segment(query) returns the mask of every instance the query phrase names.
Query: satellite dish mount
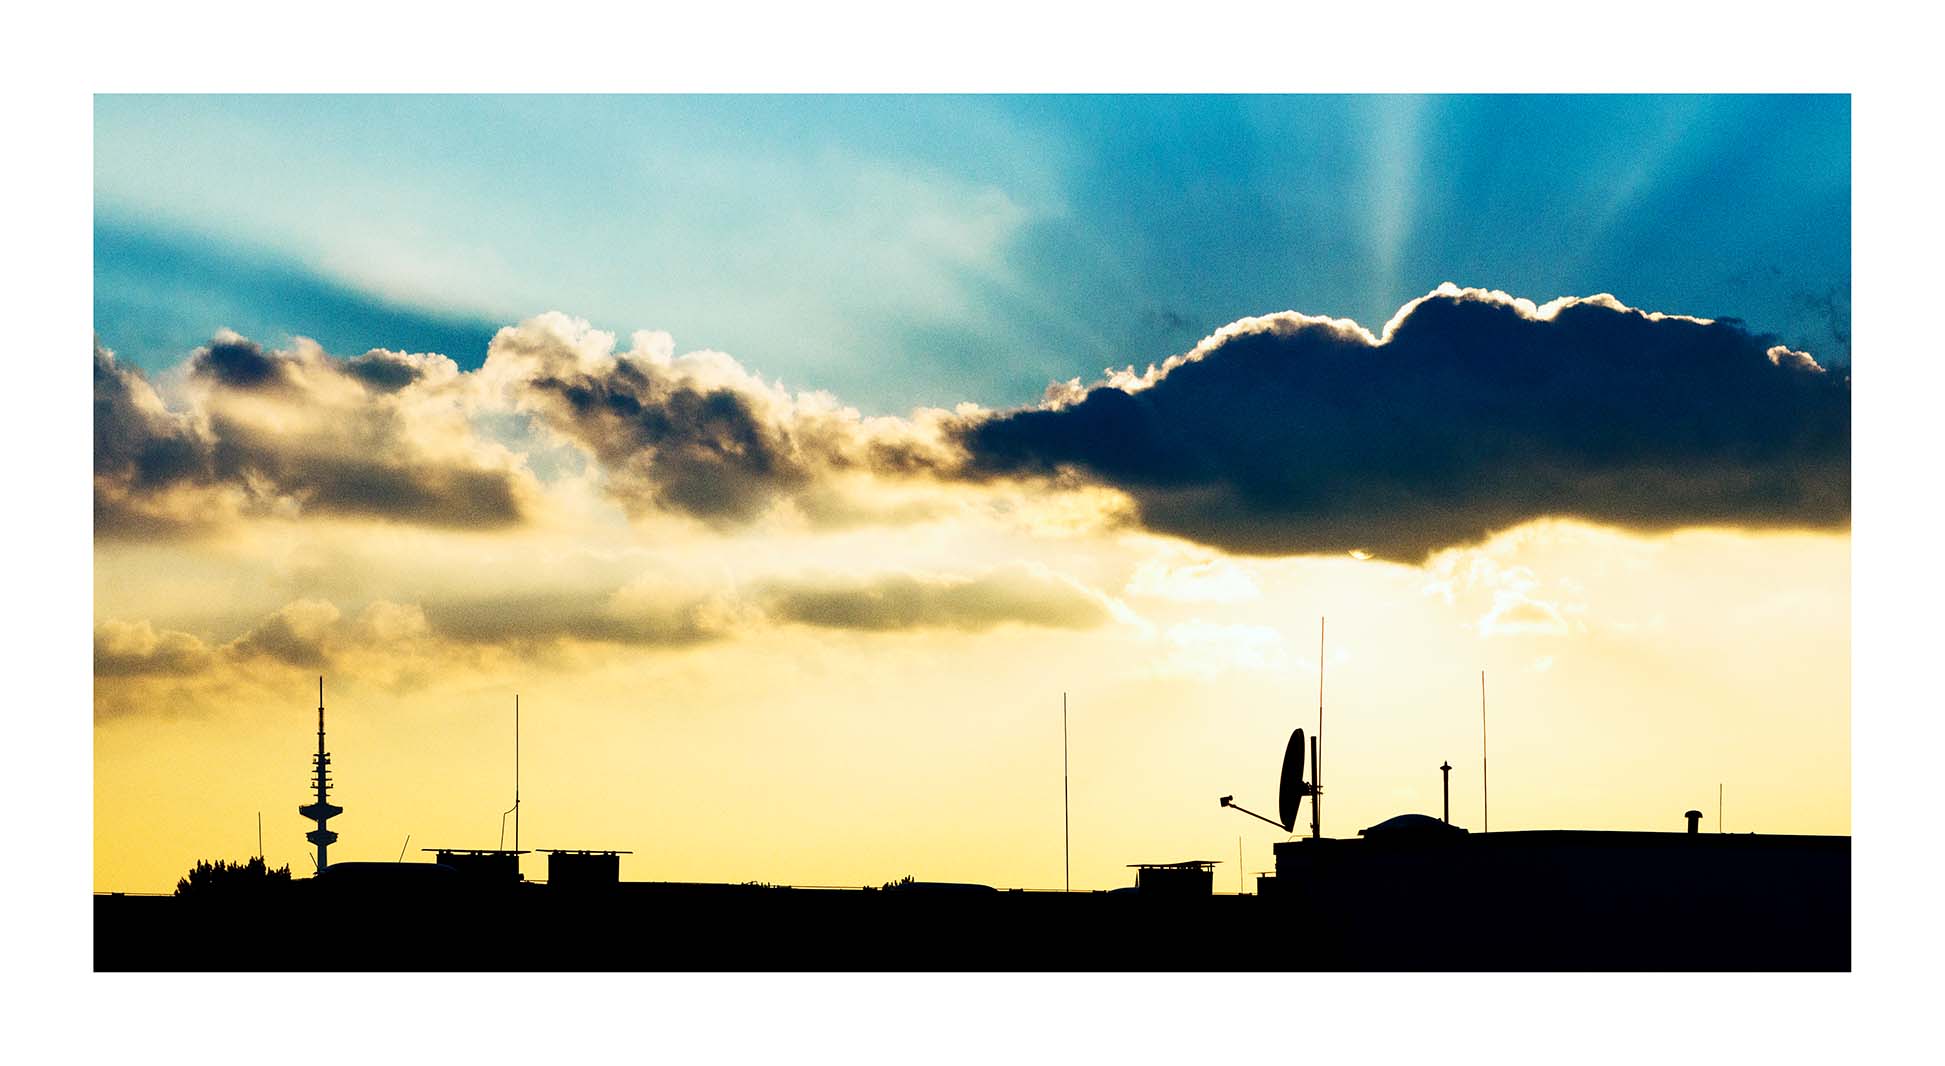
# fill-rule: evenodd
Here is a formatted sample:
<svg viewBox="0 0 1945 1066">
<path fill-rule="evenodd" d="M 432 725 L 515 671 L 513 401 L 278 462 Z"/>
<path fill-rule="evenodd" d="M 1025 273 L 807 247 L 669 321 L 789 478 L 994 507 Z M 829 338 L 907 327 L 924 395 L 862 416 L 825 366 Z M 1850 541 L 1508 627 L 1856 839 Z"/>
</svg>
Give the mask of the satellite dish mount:
<svg viewBox="0 0 1945 1066">
<path fill-rule="evenodd" d="M 1224 796 L 1219 799 L 1220 806 L 1233 809 L 1277 827 L 1287 833 L 1294 832 L 1301 801 L 1306 796 L 1313 797 L 1313 811 L 1319 790 L 1314 784 L 1304 781 L 1305 737 L 1303 730 L 1299 727 L 1292 734 L 1286 747 L 1279 783 L 1279 809 L 1280 821 L 1266 817 L 1235 803 L 1232 796 Z M 1316 828 L 1313 818 L 1313 836 Z"/>
</svg>

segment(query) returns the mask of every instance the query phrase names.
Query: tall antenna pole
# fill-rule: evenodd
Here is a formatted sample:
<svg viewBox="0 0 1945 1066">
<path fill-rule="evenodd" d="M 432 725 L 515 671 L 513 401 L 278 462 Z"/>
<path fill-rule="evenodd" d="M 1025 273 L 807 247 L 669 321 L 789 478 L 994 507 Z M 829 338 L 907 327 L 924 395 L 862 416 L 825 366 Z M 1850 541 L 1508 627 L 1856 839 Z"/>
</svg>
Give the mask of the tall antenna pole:
<svg viewBox="0 0 1945 1066">
<path fill-rule="evenodd" d="M 1723 786 L 1721 782 L 1718 785 L 1718 833 L 1725 832 L 1722 820 L 1723 804 Z"/>
<path fill-rule="evenodd" d="M 1325 633 L 1326 619 L 1320 615 L 1319 648 L 1318 666 L 1319 670 L 1318 719 L 1316 738 L 1313 745 L 1312 766 L 1312 839 L 1321 839 L 1322 752 L 1323 748 L 1325 649 Z"/>
<path fill-rule="evenodd" d="M 1242 836 L 1238 836 L 1238 869 L 1239 885 L 1238 892 L 1239 896 L 1244 894 L 1245 884 L 1243 866 L 1244 868 L 1244 857 Z"/>
<path fill-rule="evenodd" d="M 262 830 L 261 811 L 257 812 L 257 844 L 258 842 L 257 854 L 260 862 L 263 858 Z"/>
<path fill-rule="evenodd" d="M 1449 788 L 1450 782 L 1449 775 L 1452 768 L 1448 761 L 1442 761 L 1441 769 L 1443 782 L 1443 815 L 1442 819 L 1445 823 L 1450 824 L 1450 801 Z"/>
<path fill-rule="evenodd" d="M 515 745 L 516 766 L 514 808 L 515 840 L 515 851 L 519 851 L 520 817 L 519 809 L 520 803 L 519 792 L 520 770 L 520 732 L 519 709 L 519 696 L 516 692 L 515 703 L 515 724 L 516 728 Z"/>
<path fill-rule="evenodd" d="M 1480 677 L 1482 737 L 1482 810 L 1483 832 L 1489 832 L 1489 787 L 1487 775 L 1488 755 L 1486 704 L 1486 673 L 1482 669 Z"/>
<path fill-rule="evenodd" d="M 1063 813 L 1065 891 L 1071 892 L 1071 830 L 1069 796 L 1068 737 L 1068 712 L 1067 693 L 1063 692 Z"/>
</svg>

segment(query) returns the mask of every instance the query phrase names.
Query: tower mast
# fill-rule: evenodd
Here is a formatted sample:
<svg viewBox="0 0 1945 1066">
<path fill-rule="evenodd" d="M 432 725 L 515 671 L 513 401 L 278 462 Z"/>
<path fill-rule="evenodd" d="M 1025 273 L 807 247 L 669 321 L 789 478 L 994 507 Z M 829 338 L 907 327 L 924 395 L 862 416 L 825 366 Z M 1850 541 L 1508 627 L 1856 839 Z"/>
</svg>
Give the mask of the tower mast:
<svg viewBox="0 0 1945 1066">
<path fill-rule="evenodd" d="M 319 676 L 318 747 L 314 759 L 314 784 L 316 795 L 315 802 L 297 809 L 301 816 L 315 821 L 318 828 L 306 834 L 306 839 L 318 848 L 315 861 L 318 873 L 322 873 L 328 866 L 328 846 L 337 840 L 338 835 L 327 828 L 327 821 L 344 810 L 327 802 L 331 782 L 329 772 L 330 756 L 326 748 L 324 718 L 324 678 Z"/>
<path fill-rule="evenodd" d="M 1321 763 L 1324 711 L 1325 629 L 1326 619 L 1320 615 L 1319 650 L 1318 666 L 1319 672 L 1318 718 L 1317 731 L 1312 743 L 1312 839 L 1321 839 L 1321 804 L 1322 784 Z"/>
<path fill-rule="evenodd" d="M 516 852 L 519 848 L 520 824 L 520 801 L 519 792 L 520 770 L 520 713 L 519 696 L 516 692 L 515 703 L 515 725 L 516 729 L 515 744 L 515 785 L 513 815 L 515 831 L 514 841 Z"/>
</svg>

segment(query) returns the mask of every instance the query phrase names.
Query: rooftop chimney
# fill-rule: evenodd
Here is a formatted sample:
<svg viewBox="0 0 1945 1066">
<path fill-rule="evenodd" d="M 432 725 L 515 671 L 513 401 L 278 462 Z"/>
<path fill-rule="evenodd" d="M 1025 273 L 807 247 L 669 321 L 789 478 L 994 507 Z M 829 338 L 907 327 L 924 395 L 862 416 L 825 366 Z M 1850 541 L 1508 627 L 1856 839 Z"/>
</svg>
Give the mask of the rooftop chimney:
<svg viewBox="0 0 1945 1066">
<path fill-rule="evenodd" d="M 1701 811 L 1692 809 L 1684 813 L 1687 820 L 1687 832 L 1692 835 L 1698 833 L 1698 828 L 1699 822 L 1703 815 Z"/>
</svg>

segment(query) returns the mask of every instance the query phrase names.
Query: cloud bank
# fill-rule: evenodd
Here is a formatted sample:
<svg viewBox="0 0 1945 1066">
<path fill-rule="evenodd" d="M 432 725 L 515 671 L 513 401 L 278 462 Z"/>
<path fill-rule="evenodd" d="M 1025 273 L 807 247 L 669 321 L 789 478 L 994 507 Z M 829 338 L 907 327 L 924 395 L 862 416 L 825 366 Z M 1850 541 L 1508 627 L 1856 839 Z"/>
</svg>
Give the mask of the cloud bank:
<svg viewBox="0 0 1945 1066">
<path fill-rule="evenodd" d="M 897 572 L 812 577 L 778 576 L 755 581 L 739 592 L 654 580 L 603 592 L 486 592 L 467 598 L 435 598 L 419 604 L 374 600 L 352 617 L 327 598 L 293 599 L 225 642 L 155 626 L 152 622 L 111 619 L 96 624 L 94 635 L 95 676 L 102 679 L 211 677 L 246 669 L 348 670 L 355 675 L 397 677 L 417 666 L 496 651 L 533 658 L 570 645 L 673 649 L 744 637 L 780 626 L 877 633 L 936 630 L 981 633 L 1003 626 L 1075 630 L 1094 629 L 1115 619 L 1112 600 L 1070 579 L 1034 566 L 1010 565 L 965 575 Z"/>
<path fill-rule="evenodd" d="M 188 358 L 181 383 L 182 403 L 171 408 L 143 375 L 97 344 L 94 351 L 94 508 L 96 536 L 142 538 L 208 529 L 241 517 L 321 515 L 396 521 L 441 528 L 496 529 L 518 525 L 537 489 L 519 456 L 474 434 L 466 417 L 458 367 L 443 356 L 376 351 L 345 361 L 304 340 L 288 352 L 272 351 L 227 331 Z"/>
<path fill-rule="evenodd" d="M 1040 406 L 996 412 L 970 405 L 869 419 L 825 392 L 789 392 L 715 351 L 676 355 L 668 334 L 638 332 L 627 350 L 585 322 L 552 312 L 498 332 L 480 371 L 463 373 L 446 357 L 376 350 L 345 360 L 304 341 L 278 352 L 225 332 L 187 360 L 174 407 L 145 379 L 96 346 L 95 528 L 102 537 L 160 536 L 230 517 L 322 515 L 474 530 L 521 526 L 548 490 L 540 451 L 577 452 L 597 491 L 631 520 L 677 515 L 722 534 L 747 528 L 781 509 L 812 529 L 905 524 L 939 516 L 938 492 L 1004 483 L 1057 496 L 1076 488 L 1124 494 L 1138 525 L 1232 553 L 1272 555 L 1363 553 L 1409 563 L 1542 517 L 1566 517 L 1646 532 L 1697 526 L 1840 528 L 1849 520 L 1850 381 L 1739 323 L 1639 312 L 1606 295 L 1538 305 L 1497 292 L 1446 286 L 1404 307 L 1378 336 L 1349 321 L 1287 313 L 1239 320 L 1145 374 L 1126 368 L 1093 385 L 1057 383 Z"/>
<path fill-rule="evenodd" d="M 756 376 L 722 353 L 703 351 L 674 356 L 672 339 L 665 333 L 637 332 L 628 351 L 614 351 L 615 337 L 566 316 L 551 313 L 499 332 L 481 374 L 516 409 L 534 413 L 550 430 L 589 453 L 607 474 L 606 491 L 634 517 L 658 511 L 681 513 L 722 531 L 750 524 L 787 499 L 816 525 L 841 525 L 871 508 L 861 501 L 849 504 L 835 487 L 848 475 L 894 479 L 939 470 L 956 462 L 941 428 L 948 416 L 944 411 L 919 411 L 911 419 L 865 418 L 824 392 L 791 393 Z"/>
<path fill-rule="evenodd" d="M 1531 519 L 1558 515 L 1648 532 L 1688 526 L 1841 527 L 1849 518 L 1849 381 L 1737 324 L 1639 312 L 1607 296 L 1560 300 L 1541 307 L 1500 293 L 1445 287 L 1401 310 L 1378 338 L 1353 323 L 1288 313 L 1239 321 L 1145 375 L 1126 370 L 1089 389 L 1070 382 L 1041 407 L 972 420 L 959 429 L 973 477 L 1075 476 L 1129 493 L 1145 527 L 1237 553 L 1285 555 L 1364 551 L 1393 560 L 1417 562 L 1439 548 L 1473 542 Z"/>
<path fill-rule="evenodd" d="M 772 582 L 765 585 L 760 595 L 771 617 L 812 626 L 867 631 L 882 631 L 939 628 L 979 633 L 1007 623 L 1063 629 L 1088 629 L 1107 623 L 1112 613 L 1103 598 L 1068 580 L 1023 566 L 1009 566 L 971 577 L 900 574 Z"/>
</svg>

